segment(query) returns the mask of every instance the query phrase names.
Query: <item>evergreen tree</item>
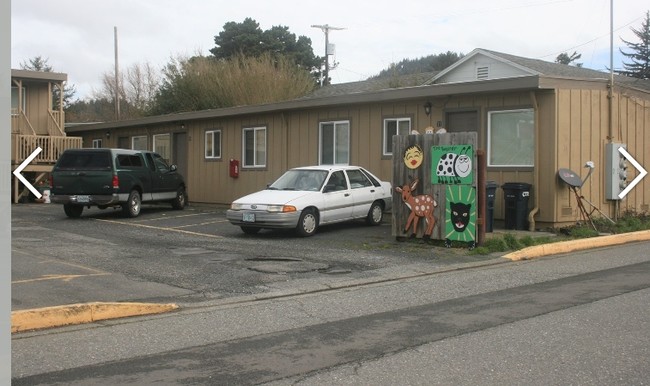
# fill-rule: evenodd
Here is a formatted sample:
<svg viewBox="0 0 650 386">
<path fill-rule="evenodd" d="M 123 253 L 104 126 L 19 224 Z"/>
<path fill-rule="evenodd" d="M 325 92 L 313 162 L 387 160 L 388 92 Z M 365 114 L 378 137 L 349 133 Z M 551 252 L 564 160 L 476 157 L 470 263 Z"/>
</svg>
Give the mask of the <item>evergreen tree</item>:
<svg viewBox="0 0 650 386">
<path fill-rule="evenodd" d="M 638 29 L 630 28 L 639 39 L 641 41 L 637 43 L 631 42 L 621 39 L 628 47 L 632 51 L 628 52 L 620 51 L 624 56 L 630 59 L 630 62 L 623 62 L 624 70 L 615 71 L 619 74 L 642 79 L 650 79 L 650 11 L 647 11 L 645 19 L 642 23 L 641 29 L 637 30 Z"/>
<path fill-rule="evenodd" d="M 571 65 L 571 63 L 581 58 L 581 54 L 578 54 L 575 50 L 574 53 L 570 55 L 566 53 L 562 53 L 557 56 L 555 62 L 558 63 L 567 65 Z M 575 66 L 578 67 L 582 67 L 582 63 L 576 63 Z"/>
<path fill-rule="evenodd" d="M 435 55 L 431 55 L 417 59 L 404 59 L 397 63 L 391 64 L 389 68 L 382 70 L 379 74 L 372 77 L 369 79 L 378 79 L 410 74 L 414 74 L 426 72 L 440 71 L 450 66 L 463 57 L 465 54 L 448 51 L 448 52 Z"/>
<path fill-rule="evenodd" d="M 49 59 L 39 55 L 26 61 L 21 62 L 20 68 L 24 70 L 43 72 L 53 72 L 53 68 L 49 63 Z M 75 86 L 64 84 L 62 91 L 58 88 L 53 89 L 53 96 L 52 104 L 54 109 L 59 109 L 60 93 L 63 92 L 63 108 L 65 109 L 70 106 L 70 102 L 76 91 Z"/>
<path fill-rule="evenodd" d="M 253 18 L 246 18 L 242 23 L 230 22 L 224 24 L 223 30 L 213 38 L 216 46 L 209 50 L 216 59 L 230 59 L 242 55 L 246 57 L 259 57 L 265 54 L 270 54 L 275 57 L 281 56 L 292 60 L 299 66 L 316 75 L 320 69 L 322 58 L 315 56 L 311 44 L 311 39 L 305 36 L 296 37 L 286 26 L 274 26 L 264 32 Z"/>
</svg>

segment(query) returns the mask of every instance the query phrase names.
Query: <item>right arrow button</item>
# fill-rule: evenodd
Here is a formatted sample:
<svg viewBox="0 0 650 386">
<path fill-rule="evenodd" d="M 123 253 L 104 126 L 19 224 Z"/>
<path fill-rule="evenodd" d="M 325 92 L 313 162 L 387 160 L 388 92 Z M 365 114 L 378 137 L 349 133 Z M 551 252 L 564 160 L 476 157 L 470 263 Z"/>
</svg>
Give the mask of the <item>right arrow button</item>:
<svg viewBox="0 0 650 386">
<path fill-rule="evenodd" d="M 639 172 L 636 178 L 629 184 L 627 186 L 624 190 L 619 193 L 619 198 L 623 199 L 629 192 L 632 189 L 645 177 L 648 172 L 627 152 L 625 148 L 619 146 L 618 150 Z"/>
</svg>

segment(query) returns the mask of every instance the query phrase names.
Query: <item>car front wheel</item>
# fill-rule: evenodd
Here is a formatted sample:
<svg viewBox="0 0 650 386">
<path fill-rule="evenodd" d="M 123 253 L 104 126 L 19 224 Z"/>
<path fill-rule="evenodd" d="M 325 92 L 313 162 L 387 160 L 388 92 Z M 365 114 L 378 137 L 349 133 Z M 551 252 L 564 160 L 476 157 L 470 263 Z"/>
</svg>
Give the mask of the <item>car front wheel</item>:
<svg viewBox="0 0 650 386">
<path fill-rule="evenodd" d="M 296 230 L 299 235 L 304 237 L 311 236 L 316 232 L 318 225 L 318 217 L 314 209 L 309 208 L 302 211 L 297 226 Z"/>
<path fill-rule="evenodd" d="M 383 206 L 378 202 L 374 202 L 371 206 L 366 218 L 366 223 L 369 225 L 380 225 L 383 219 Z"/>
<path fill-rule="evenodd" d="M 122 211 L 125 216 L 133 218 L 138 216 L 140 212 L 141 208 L 141 196 L 137 190 L 133 190 L 129 195 L 128 200 L 122 207 Z"/>
<path fill-rule="evenodd" d="M 180 210 L 184 209 L 187 200 L 186 197 L 186 192 L 184 187 L 180 187 L 177 192 L 176 196 L 172 202 L 172 207 L 175 209 Z"/>
</svg>

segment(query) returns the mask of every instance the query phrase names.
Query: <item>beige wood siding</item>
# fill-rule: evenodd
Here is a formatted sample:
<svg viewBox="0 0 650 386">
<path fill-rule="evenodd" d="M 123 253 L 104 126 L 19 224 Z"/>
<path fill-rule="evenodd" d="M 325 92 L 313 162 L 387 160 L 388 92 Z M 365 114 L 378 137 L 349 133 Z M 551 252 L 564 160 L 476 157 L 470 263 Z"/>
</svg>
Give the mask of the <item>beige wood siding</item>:
<svg viewBox="0 0 650 386">
<path fill-rule="evenodd" d="M 643 212 L 648 210 L 650 184 L 646 178 L 622 200 L 618 202 L 605 199 L 605 175 L 606 169 L 604 152 L 606 143 L 610 142 L 609 131 L 609 102 L 606 90 L 590 90 L 560 89 L 557 93 L 558 129 L 558 148 L 555 168 L 568 168 L 585 178 L 589 169 L 584 168 L 586 161 L 594 161 L 596 166 L 590 178 L 580 190 L 581 194 L 607 215 L 611 217 L 617 217 L 617 206 L 623 211 Z M 648 102 L 629 95 L 615 93 L 613 107 L 613 121 L 612 142 L 627 144 L 629 153 L 643 165 L 647 166 L 650 159 L 649 155 L 650 135 L 648 130 L 650 119 L 648 111 Z M 556 207 L 556 222 L 574 223 L 579 218 L 576 198 L 566 185 L 556 180 L 558 203 Z M 628 183 L 638 174 L 632 165 L 628 163 Z M 588 204 L 587 209 L 592 210 Z"/>
<path fill-rule="evenodd" d="M 51 103 L 47 83 L 25 83 L 26 91 L 26 102 L 25 107 L 26 111 L 26 115 L 34 130 L 36 135 L 49 135 L 47 128 L 48 122 L 48 112 L 51 107 Z"/>
<path fill-rule="evenodd" d="M 606 86 L 591 84 L 579 89 L 580 82 L 559 82 L 557 89 L 552 89 L 438 97 L 310 108 L 203 119 L 147 126 L 112 129 L 110 140 L 105 139 L 105 130 L 83 133 L 85 147 L 91 146 L 93 138 L 102 138 L 105 147 L 117 146 L 118 136 L 147 135 L 150 149 L 153 134 L 187 132 L 188 157 L 186 178 L 191 202 L 227 204 L 238 197 L 263 188 L 289 168 L 317 164 L 319 160 L 319 126 L 320 122 L 346 120 L 350 122 L 350 163 L 366 167 L 382 179 L 392 181 L 393 160 L 382 153 L 384 118 L 411 118 L 411 129 L 424 133 L 426 128 L 444 121 L 446 111 L 474 110 L 479 113 L 478 148 L 487 150 L 487 112 L 534 107 L 538 133 L 535 139 L 538 158 L 536 168 L 489 167 L 487 178 L 501 185 L 507 182 L 525 182 L 533 185 L 528 209 L 539 206 L 535 219 L 537 227 L 572 224 L 578 219 L 576 200 L 572 193 L 557 177 L 558 168 L 568 168 L 586 177 L 585 161 L 595 161 L 596 169 L 580 192 L 609 216 L 615 216 L 617 202 L 604 200 L 604 146 L 609 140 L 609 103 Z M 616 92 L 614 96 L 614 120 L 613 141 L 627 143 L 629 152 L 647 168 L 650 163 L 650 102 L 644 94 L 634 95 L 628 90 L 623 94 Z M 242 168 L 242 128 L 266 126 L 267 159 L 265 168 Z M 619 204 L 621 210 L 647 211 L 650 198 L 650 177 L 648 177 Z M 205 130 L 221 129 L 221 159 L 213 160 L 204 158 Z M 499 221 L 505 218 L 503 191 L 499 188 L 496 193 L 494 218 Z M 240 178 L 229 177 L 229 159 L 240 160 Z M 423 105 L 431 101 L 432 109 L 430 116 L 425 115 Z M 637 173 L 629 166 L 629 182 Z M 535 179 L 535 170 L 539 175 L 539 183 Z"/>
</svg>

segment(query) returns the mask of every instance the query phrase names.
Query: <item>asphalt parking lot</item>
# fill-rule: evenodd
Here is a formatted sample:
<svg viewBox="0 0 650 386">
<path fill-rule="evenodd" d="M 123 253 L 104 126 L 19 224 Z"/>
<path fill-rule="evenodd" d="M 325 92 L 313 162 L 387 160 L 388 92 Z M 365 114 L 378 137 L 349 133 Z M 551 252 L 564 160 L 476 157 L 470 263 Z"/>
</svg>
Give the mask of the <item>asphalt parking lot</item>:
<svg viewBox="0 0 650 386">
<path fill-rule="evenodd" d="M 494 257 L 467 254 L 467 250 L 438 247 L 420 240 L 397 241 L 391 234 L 391 217 L 387 214 L 382 225 L 371 228 L 361 221 L 321 227 L 315 236 L 302 238 L 289 231 L 263 231 L 255 235 L 247 235 L 226 220 L 224 207 L 192 204 L 182 211 L 175 211 L 166 206 L 145 206 L 138 218 L 124 218 L 115 210 L 85 209 L 81 219 L 68 219 L 61 206 L 54 204 L 17 204 L 12 207 L 12 310 L 99 301 L 171 301 L 186 304 L 249 294 L 259 294 L 319 280 L 326 282 L 333 278 L 350 280 L 380 277 L 386 269 L 408 268 L 416 271 L 418 266 L 434 267 L 488 260 Z"/>
</svg>

